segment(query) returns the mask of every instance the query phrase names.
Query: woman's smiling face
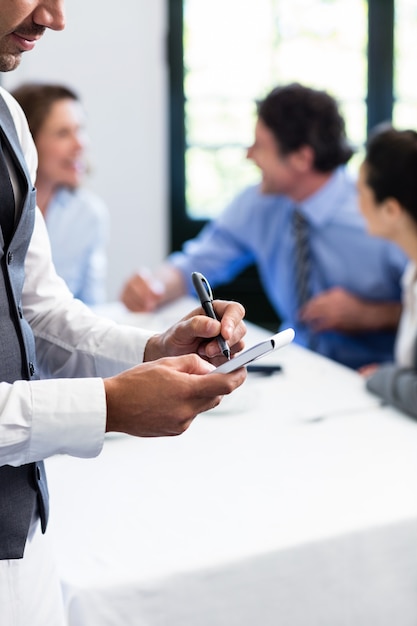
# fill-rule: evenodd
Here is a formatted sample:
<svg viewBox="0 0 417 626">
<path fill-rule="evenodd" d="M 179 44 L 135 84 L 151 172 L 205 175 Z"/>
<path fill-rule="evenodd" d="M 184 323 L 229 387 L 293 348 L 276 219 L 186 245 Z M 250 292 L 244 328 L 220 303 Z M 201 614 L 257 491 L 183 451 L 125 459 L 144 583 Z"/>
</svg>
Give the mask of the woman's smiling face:
<svg viewBox="0 0 417 626">
<path fill-rule="evenodd" d="M 82 105 L 75 100 L 67 98 L 58 100 L 53 103 L 47 116 L 36 135 L 35 140 L 39 158 L 38 179 L 54 187 L 64 186 L 74 188 L 80 185 L 85 171 L 85 149 L 87 141 L 85 126 L 85 116 Z"/>
</svg>

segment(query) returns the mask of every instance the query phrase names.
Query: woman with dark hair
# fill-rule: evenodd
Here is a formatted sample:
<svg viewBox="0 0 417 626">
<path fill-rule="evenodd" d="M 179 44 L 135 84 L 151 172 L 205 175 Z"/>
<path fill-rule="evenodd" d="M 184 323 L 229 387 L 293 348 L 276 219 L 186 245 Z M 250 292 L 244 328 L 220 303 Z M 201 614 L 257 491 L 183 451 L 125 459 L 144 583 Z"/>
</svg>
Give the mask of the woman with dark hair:
<svg viewBox="0 0 417 626">
<path fill-rule="evenodd" d="M 58 274 L 63 278 L 74 295 L 88 305 L 96 305 L 105 301 L 106 287 L 106 250 L 109 226 L 108 207 L 94 194 L 81 186 L 87 169 L 86 158 L 87 135 L 85 129 L 85 112 L 78 96 L 73 90 L 63 85 L 28 83 L 20 86 L 12 93 L 25 113 L 38 153 L 38 166 L 36 182 L 37 203 L 44 216 L 51 244 L 53 260 Z"/>
<path fill-rule="evenodd" d="M 376 129 L 371 136 L 367 146 L 365 159 L 360 169 L 358 184 L 360 206 L 371 234 L 385 238 L 397 244 L 410 259 L 402 279 L 403 297 L 403 310 L 395 345 L 395 363 L 380 366 L 372 365 L 362 369 L 362 373 L 368 377 L 367 387 L 388 402 L 417 418 L 417 133 L 412 130 L 397 130 L 391 127 L 383 126 Z"/>
</svg>

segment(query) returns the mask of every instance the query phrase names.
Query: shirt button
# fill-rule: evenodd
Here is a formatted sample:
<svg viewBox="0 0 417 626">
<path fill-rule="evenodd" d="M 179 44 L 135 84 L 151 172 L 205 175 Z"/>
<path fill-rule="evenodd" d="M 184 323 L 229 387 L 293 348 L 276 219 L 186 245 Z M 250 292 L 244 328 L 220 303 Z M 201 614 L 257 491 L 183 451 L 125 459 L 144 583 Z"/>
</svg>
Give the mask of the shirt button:
<svg viewBox="0 0 417 626">
<path fill-rule="evenodd" d="M 28 364 L 30 375 L 33 376 L 35 372 L 35 368 L 33 363 L 31 362 L 28 363 Z"/>
</svg>

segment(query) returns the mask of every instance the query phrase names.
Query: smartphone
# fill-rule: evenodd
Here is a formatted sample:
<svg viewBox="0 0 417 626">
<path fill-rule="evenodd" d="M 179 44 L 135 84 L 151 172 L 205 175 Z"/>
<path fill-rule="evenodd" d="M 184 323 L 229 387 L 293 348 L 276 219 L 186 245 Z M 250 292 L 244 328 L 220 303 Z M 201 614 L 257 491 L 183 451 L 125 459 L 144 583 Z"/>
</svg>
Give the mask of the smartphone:
<svg viewBox="0 0 417 626">
<path fill-rule="evenodd" d="M 212 371 L 212 373 L 229 373 L 254 361 L 292 342 L 295 336 L 295 332 L 292 328 L 288 328 L 253 346 L 241 352 L 234 357 L 222 364 Z"/>
</svg>

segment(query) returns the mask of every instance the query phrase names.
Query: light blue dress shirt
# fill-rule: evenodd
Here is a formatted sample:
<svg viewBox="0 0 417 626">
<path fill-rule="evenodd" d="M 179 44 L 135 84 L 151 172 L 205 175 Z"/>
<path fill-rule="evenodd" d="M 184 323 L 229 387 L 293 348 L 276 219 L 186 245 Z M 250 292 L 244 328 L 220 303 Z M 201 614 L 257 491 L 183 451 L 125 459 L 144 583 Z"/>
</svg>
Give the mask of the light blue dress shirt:
<svg viewBox="0 0 417 626">
<path fill-rule="evenodd" d="M 52 256 L 57 272 L 65 281 L 73 295 L 89 305 L 96 305 L 104 302 L 106 298 L 107 254 L 106 249 L 109 233 L 109 211 L 100 198 L 88 190 L 83 188 L 72 189 L 62 188 L 57 191 L 49 205 L 46 214 L 46 224 L 52 248 Z"/>
<path fill-rule="evenodd" d="M 182 252 L 173 253 L 169 258 L 170 262 L 183 272 L 190 293 L 194 293 L 190 273 L 197 270 L 205 275 L 213 287 L 229 281 L 250 264 L 256 264 L 265 291 L 282 322 L 281 328 L 292 327 L 296 330 L 296 343 L 308 345 L 308 331 L 298 320 L 297 303 L 294 279 L 294 239 L 292 231 L 292 217 L 295 206 L 294 201 L 283 195 L 261 195 L 258 185 L 248 188 L 236 197 L 220 217 L 207 225 L 196 238 L 185 243 Z M 297 205 L 309 223 L 312 266 L 311 285 L 313 295 L 339 285 L 359 297 L 376 301 L 401 300 L 401 279 L 407 260 L 403 253 L 397 246 L 367 233 L 365 222 L 358 208 L 356 185 L 346 167 L 340 167 L 319 191 Z M 315 348 L 318 352 L 355 369 L 363 364 L 392 360 L 395 334 L 391 332 L 366 332 L 353 335 L 330 331 L 320 333 L 316 338 Z"/>
</svg>

